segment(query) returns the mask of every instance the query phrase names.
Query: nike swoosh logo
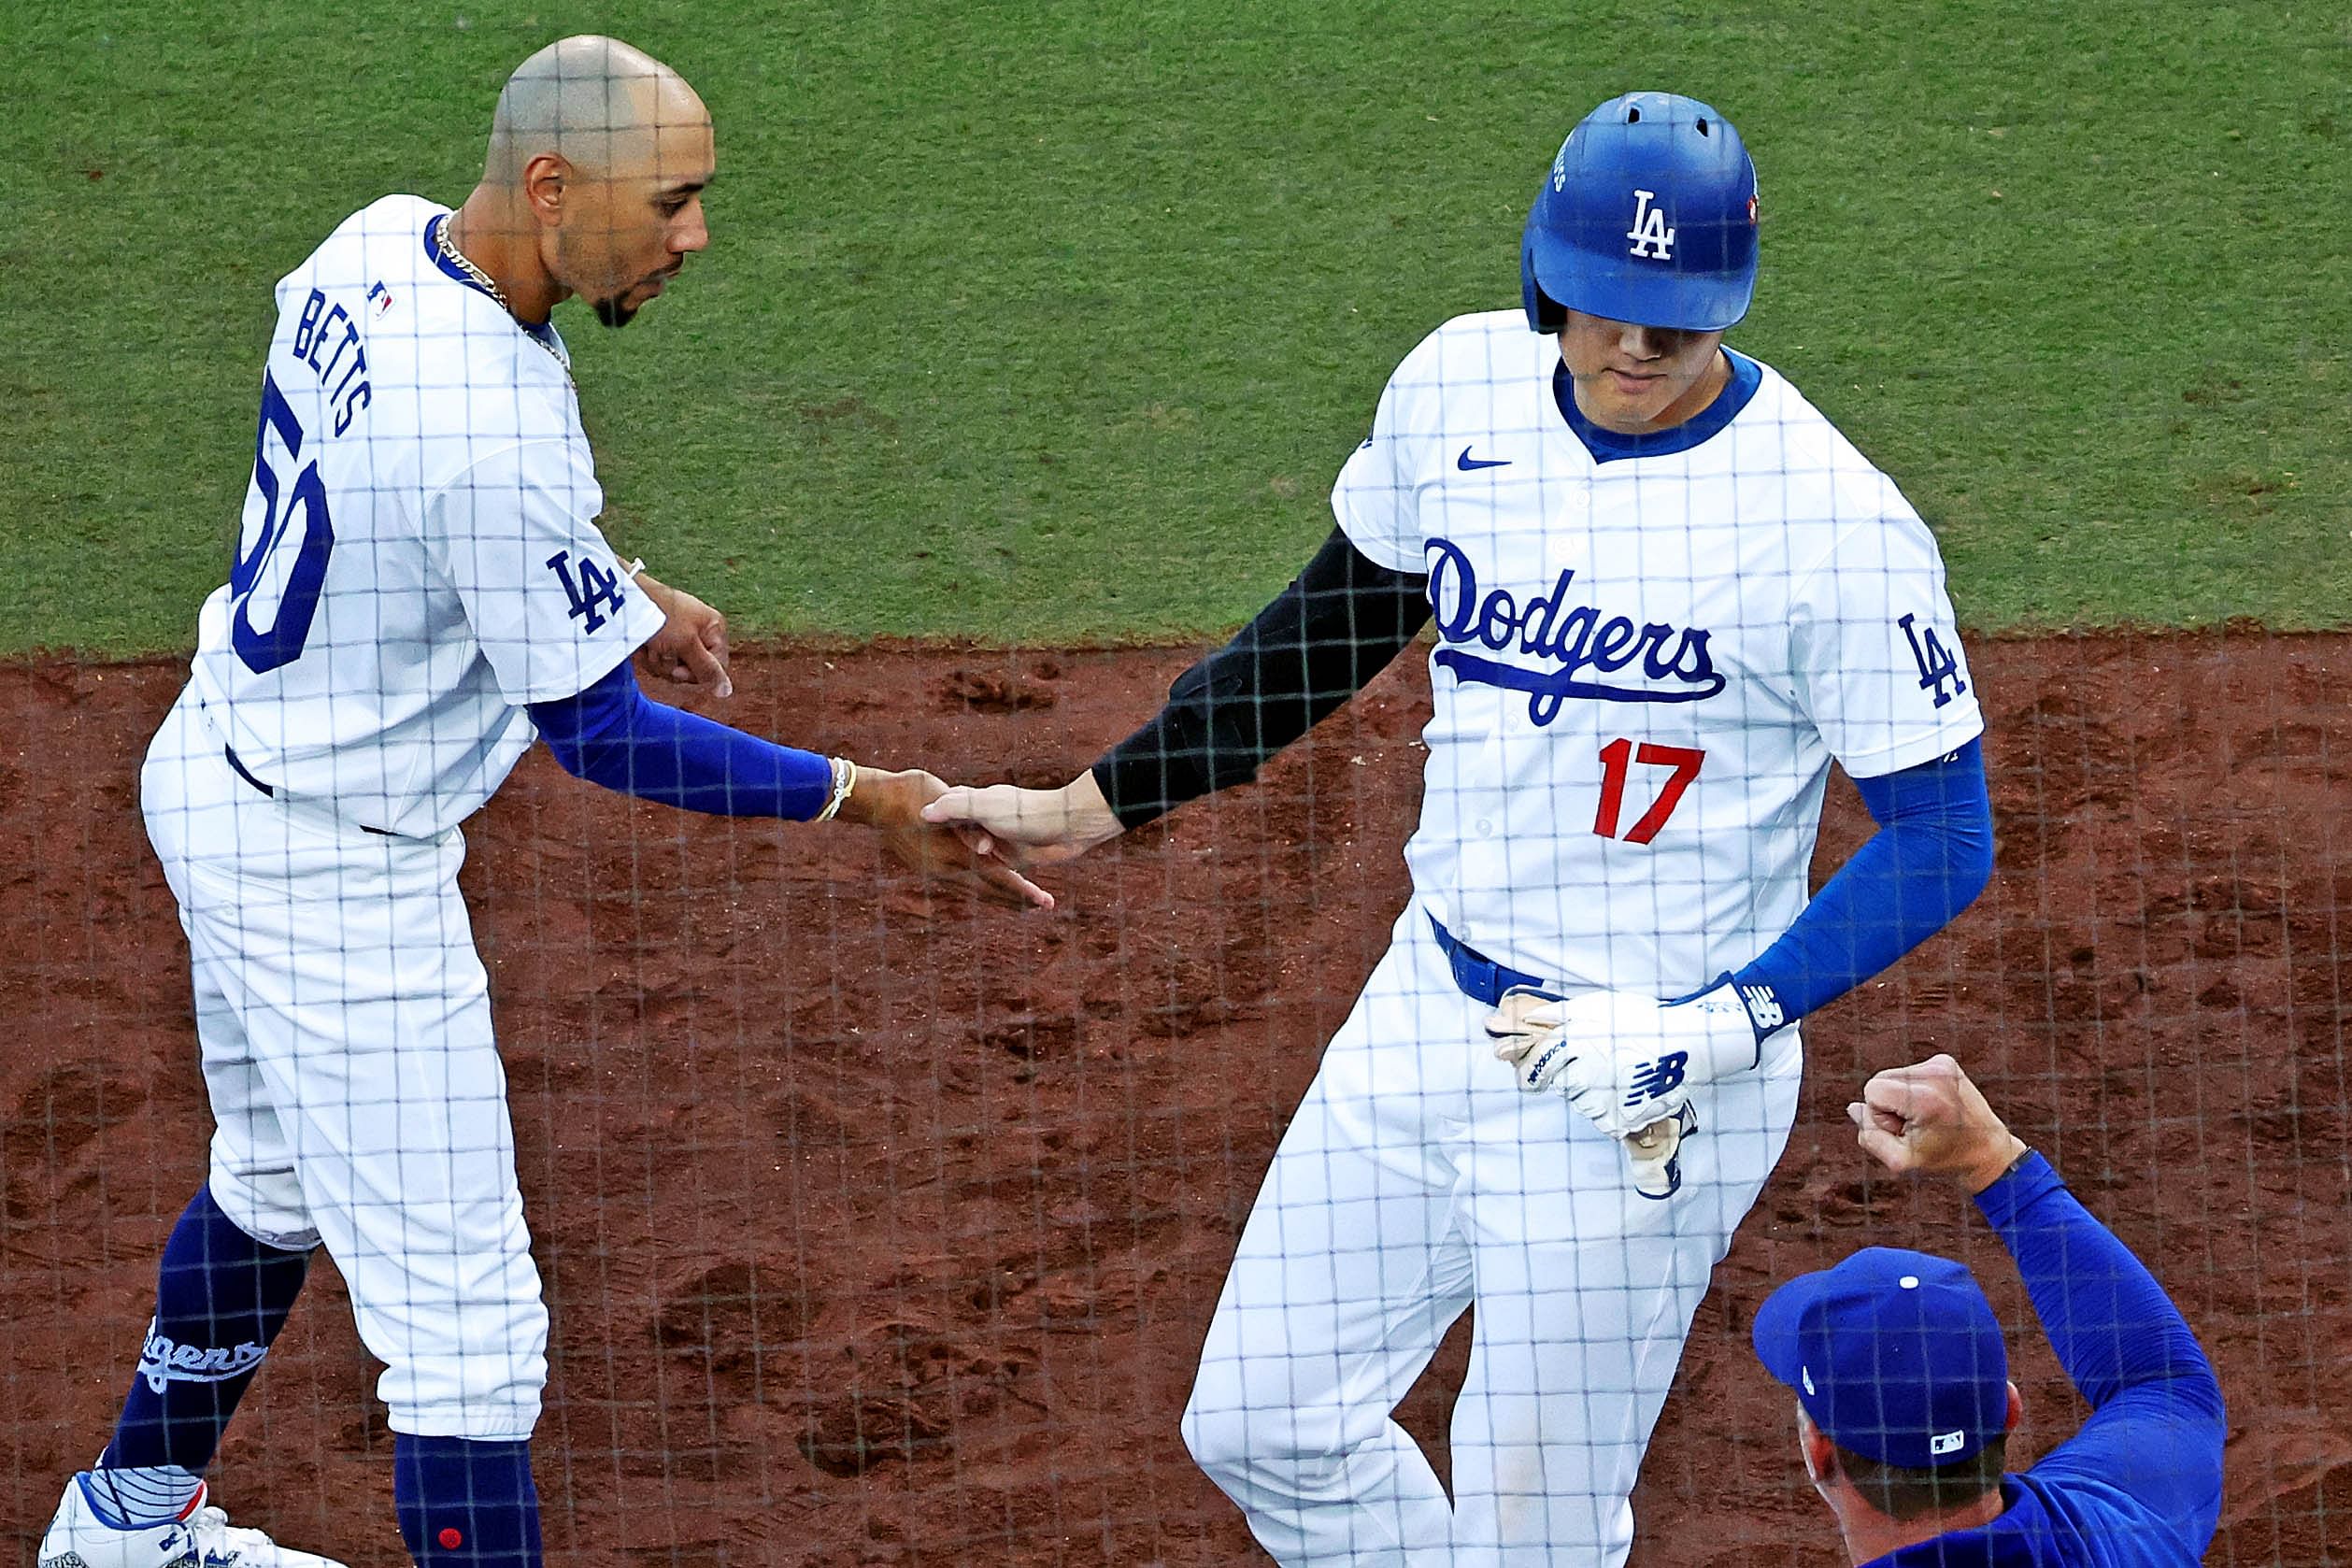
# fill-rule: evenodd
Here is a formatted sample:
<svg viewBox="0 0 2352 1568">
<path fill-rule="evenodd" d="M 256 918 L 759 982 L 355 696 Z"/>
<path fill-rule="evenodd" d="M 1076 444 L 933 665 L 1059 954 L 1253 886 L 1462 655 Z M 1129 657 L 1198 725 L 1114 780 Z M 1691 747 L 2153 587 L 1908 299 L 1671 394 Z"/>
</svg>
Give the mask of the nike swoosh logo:
<svg viewBox="0 0 2352 1568">
<path fill-rule="evenodd" d="M 1466 472 L 1508 465 L 1512 460 L 1477 460 L 1471 456 L 1474 446 L 1466 446 L 1457 460 L 1458 470 Z"/>
</svg>

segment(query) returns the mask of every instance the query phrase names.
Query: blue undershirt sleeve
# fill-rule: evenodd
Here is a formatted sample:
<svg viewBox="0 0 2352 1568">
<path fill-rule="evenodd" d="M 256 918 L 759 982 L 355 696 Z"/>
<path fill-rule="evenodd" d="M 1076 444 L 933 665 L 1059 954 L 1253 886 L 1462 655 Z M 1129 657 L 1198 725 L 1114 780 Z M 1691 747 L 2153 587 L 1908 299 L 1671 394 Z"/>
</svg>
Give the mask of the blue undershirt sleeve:
<svg viewBox="0 0 2352 1568">
<path fill-rule="evenodd" d="M 634 797 L 706 814 L 810 820 L 831 797 L 831 765 L 821 755 L 781 746 L 648 698 L 638 686 L 630 663 L 626 662 L 573 697 L 529 705 L 530 715 L 561 765 L 571 775 Z"/>
<path fill-rule="evenodd" d="M 1781 937 L 1732 977 L 1761 1033 L 1817 1009 L 1881 972 L 1948 923 L 1978 895 L 1989 880 L 1993 863 L 1992 819 L 1979 738 L 1940 760 L 1855 782 L 1879 830 L 1832 876 Z"/>
<path fill-rule="evenodd" d="M 2035 1481 L 2119 1489 L 2177 1536 L 2169 1561 L 2201 1561 L 2218 1522 L 2227 1425 L 2222 1393 L 2215 1372 L 2186 1320 L 2145 1265 L 2073 1196 L 2046 1160 L 2036 1153 L 1977 1196 L 1977 1203 L 2013 1257 L 2057 1358 L 2093 1412 L 2078 1433 L 2031 1469 Z"/>
</svg>

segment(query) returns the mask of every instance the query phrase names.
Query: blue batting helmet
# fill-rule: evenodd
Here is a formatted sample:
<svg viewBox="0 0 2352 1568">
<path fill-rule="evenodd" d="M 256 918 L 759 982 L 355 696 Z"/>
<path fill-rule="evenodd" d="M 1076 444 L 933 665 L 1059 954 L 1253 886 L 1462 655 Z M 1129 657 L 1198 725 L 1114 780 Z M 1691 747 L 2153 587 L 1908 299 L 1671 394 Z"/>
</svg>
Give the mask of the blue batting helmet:
<svg viewBox="0 0 2352 1568">
<path fill-rule="evenodd" d="M 1604 104 L 1577 125 L 1564 142 L 1529 213 L 1522 247 L 1523 300 L 1532 330 L 1551 335 L 1565 326 L 1565 308 L 1648 326 L 1701 331 L 1728 329 L 1745 315 L 1752 299 L 1758 265 L 1756 171 L 1735 127 L 1714 108 L 1694 99 L 1663 93 L 1633 93 Z"/>
</svg>

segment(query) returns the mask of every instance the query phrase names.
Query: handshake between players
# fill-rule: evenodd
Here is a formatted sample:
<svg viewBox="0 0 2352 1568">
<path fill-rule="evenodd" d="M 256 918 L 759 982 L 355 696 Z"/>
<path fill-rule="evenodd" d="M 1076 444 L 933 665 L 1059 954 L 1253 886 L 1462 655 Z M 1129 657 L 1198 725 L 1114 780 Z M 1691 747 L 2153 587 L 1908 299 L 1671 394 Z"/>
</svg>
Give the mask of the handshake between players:
<svg viewBox="0 0 2352 1568">
<path fill-rule="evenodd" d="M 886 853 L 906 868 L 964 887 L 996 903 L 1051 910 L 1053 897 L 988 848 L 923 819 L 921 812 L 949 791 L 942 779 L 923 769 L 881 770 L 834 758 L 826 810 L 819 820 L 837 820 L 874 826 Z M 723 698 L 734 695 L 725 616 L 694 595 L 671 587 L 640 569 L 632 579 L 665 618 L 662 628 L 637 650 L 633 662 L 640 677 Z"/>
</svg>

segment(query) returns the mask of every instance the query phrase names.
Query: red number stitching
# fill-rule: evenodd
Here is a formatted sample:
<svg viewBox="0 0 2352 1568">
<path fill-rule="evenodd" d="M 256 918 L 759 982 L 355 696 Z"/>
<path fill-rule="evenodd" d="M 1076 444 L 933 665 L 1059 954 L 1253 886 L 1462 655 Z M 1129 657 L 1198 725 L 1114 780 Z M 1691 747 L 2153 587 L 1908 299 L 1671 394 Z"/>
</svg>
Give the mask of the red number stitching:
<svg viewBox="0 0 2352 1568">
<path fill-rule="evenodd" d="M 1623 836 L 1626 842 L 1646 846 L 1653 841 L 1700 772 L 1705 754 L 1699 748 L 1644 743 L 1636 749 L 1632 740 L 1621 738 L 1604 747 L 1600 753 L 1604 768 L 1593 831 L 1602 837 L 1616 838 L 1631 762 L 1673 769 L 1654 803 Z"/>
<path fill-rule="evenodd" d="M 1604 765 L 1604 777 L 1593 830 L 1595 834 L 1605 838 L 1616 838 L 1618 825 L 1632 744 L 1630 739 L 1619 738 L 1604 747 L 1600 753 Z"/>
</svg>

